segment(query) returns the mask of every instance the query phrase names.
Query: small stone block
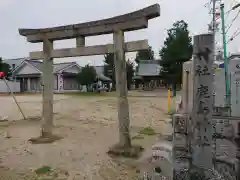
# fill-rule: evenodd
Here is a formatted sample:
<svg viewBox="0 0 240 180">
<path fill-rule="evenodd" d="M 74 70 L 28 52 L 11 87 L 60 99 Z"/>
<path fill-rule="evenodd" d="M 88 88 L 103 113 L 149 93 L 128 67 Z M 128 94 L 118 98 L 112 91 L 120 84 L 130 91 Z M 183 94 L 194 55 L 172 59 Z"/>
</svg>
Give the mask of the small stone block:
<svg viewBox="0 0 240 180">
<path fill-rule="evenodd" d="M 182 115 L 176 114 L 178 115 L 174 115 L 174 132 L 177 133 L 183 133 L 183 134 L 187 133 L 187 118 Z"/>
<path fill-rule="evenodd" d="M 173 138 L 173 143 L 174 147 L 179 147 L 186 148 L 187 146 L 187 138 L 186 140 L 187 137 L 186 136 L 181 134 L 175 133 L 174 140 Z"/>
<path fill-rule="evenodd" d="M 175 160 L 178 159 L 189 159 L 190 157 L 190 155 L 187 148 L 180 148 L 174 147 L 173 150 L 173 156 Z"/>
</svg>

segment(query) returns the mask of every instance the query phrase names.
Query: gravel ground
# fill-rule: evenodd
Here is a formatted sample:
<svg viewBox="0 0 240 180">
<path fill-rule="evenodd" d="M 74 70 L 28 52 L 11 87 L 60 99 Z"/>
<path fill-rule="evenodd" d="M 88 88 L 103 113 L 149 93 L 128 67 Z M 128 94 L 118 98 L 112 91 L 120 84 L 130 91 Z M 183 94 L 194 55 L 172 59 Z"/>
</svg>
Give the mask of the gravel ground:
<svg viewBox="0 0 240 180">
<path fill-rule="evenodd" d="M 133 179 L 139 174 L 135 160 L 119 159 L 112 159 L 106 153 L 110 147 L 118 142 L 117 105 L 116 97 L 100 96 L 88 97 L 64 95 L 54 95 L 54 125 L 55 123 L 54 133 L 64 137 L 64 138 L 51 144 L 33 145 L 28 142 L 29 138 L 39 136 L 40 131 L 41 99 L 41 95 L 26 95 L 24 96 L 16 96 L 25 114 L 30 120 L 24 120 L 11 97 L 0 96 L 1 103 L 5 106 L 1 105 L 0 116 L 8 118 L 9 122 L 0 122 L 0 180 L 16 179 L 20 180 L 25 179 L 32 179 L 36 178 L 33 171 L 42 166 L 50 166 L 54 171 L 47 175 L 49 179 L 73 179 L 77 180 L 86 179 L 95 179 L 99 180 L 104 179 Z M 129 98 L 131 123 L 131 135 L 136 136 L 141 129 L 148 126 L 152 126 L 157 133 L 163 133 L 169 131 L 168 126 L 165 121 L 167 109 L 167 98 L 162 95 L 157 96 L 156 91 L 153 96 L 146 95 L 142 92 L 134 96 L 133 92 Z M 134 139 L 133 143 L 141 144 L 145 148 L 151 147 L 156 141 L 159 135 Z"/>
</svg>

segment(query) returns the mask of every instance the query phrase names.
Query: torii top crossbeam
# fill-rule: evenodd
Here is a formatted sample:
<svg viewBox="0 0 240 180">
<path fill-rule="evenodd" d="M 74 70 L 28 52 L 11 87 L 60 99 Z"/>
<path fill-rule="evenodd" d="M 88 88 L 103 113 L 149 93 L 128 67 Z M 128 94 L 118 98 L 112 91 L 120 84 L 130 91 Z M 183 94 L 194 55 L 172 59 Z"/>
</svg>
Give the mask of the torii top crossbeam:
<svg viewBox="0 0 240 180">
<path fill-rule="evenodd" d="M 27 41 L 34 43 L 43 42 L 44 39 L 53 40 L 51 41 L 58 40 L 70 39 L 82 36 L 84 37 L 97 35 L 108 34 L 113 33 L 115 30 L 130 31 L 142 29 L 148 27 L 148 20 L 156 17 L 160 16 L 160 8 L 159 4 L 155 4 L 148 7 L 134 12 L 123 15 L 118 16 L 107 19 L 77 24 L 75 24 L 50 28 L 32 29 L 19 29 L 20 35 L 27 37 Z"/>
</svg>

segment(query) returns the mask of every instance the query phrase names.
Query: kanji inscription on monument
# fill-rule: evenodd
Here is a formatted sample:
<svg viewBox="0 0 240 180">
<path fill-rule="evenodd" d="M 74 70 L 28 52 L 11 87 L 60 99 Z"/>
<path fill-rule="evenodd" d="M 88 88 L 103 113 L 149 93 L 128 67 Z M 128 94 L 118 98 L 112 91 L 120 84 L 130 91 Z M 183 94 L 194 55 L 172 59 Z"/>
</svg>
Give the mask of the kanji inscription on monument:
<svg viewBox="0 0 240 180">
<path fill-rule="evenodd" d="M 193 163 L 198 167 L 206 169 L 211 169 L 212 167 L 212 121 L 213 99 L 213 69 L 212 71 L 213 59 L 212 49 L 213 43 L 213 36 L 210 34 L 205 34 L 201 35 L 194 36 L 194 57 L 193 61 L 194 73 L 194 86 L 193 93 L 194 91 L 193 104 L 193 110 L 192 115 L 194 127 L 193 128 Z"/>
</svg>

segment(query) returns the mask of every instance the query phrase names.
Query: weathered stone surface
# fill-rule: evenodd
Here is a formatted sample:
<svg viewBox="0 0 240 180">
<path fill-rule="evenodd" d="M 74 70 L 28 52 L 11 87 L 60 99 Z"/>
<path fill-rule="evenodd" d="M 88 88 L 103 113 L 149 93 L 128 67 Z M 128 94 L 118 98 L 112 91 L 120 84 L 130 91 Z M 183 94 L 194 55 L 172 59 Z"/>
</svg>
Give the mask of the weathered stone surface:
<svg viewBox="0 0 240 180">
<path fill-rule="evenodd" d="M 182 107 L 181 111 L 184 113 L 190 113 L 192 111 L 193 103 L 193 65 L 192 61 L 188 61 L 183 64 L 183 69 L 182 86 L 182 94 L 181 92 L 182 100 Z"/>
<path fill-rule="evenodd" d="M 182 171 L 182 170 L 190 168 L 189 167 L 189 160 L 187 159 L 176 159 L 174 162 L 174 170 L 178 171 Z"/>
<path fill-rule="evenodd" d="M 29 143 L 30 142 L 33 144 L 47 144 L 52 143 L 54 142 L 62 139 L 62 137 L 55 135 L 51 135 L 53 136 L 45 137 L 42 136 L 38 137 L 29 139 Z"/>
<path fill-rule="evenodd" d="M 107 153 L 111 156 L 121 156 L 131 158 L 138 158 L 141 154 L 144 149 L 140 146 L 136 145 L 131 146 L 133 147 L 123 147 L 117 144 L 112 147 L 111 147 Z"/>
<path fill-rule="evenodd" d="M 193 164 L 200 168 L 209 169 L 213 167 L 212 158 L 212 123 L 213 101 L 213 72 L 212 68 L 214 59 L 212 51 L 213 45 L 213 38 L 212 34 L 203 34 L 194 36 L 194 41 L 193 52 L 194 56 L 193 63 L 194 72 L 193 99 L 193 109 L 192 113 L 193 127 L 193 138 L 192 142 L 193 146 Z"/>
<path fill-rule="evenodd" d="M 8 121 L 8 117 L 6 116 L 4 117 L 0 116 L 0 122 L 3 122 Z"/>
<path fill-rule="evenodd" d="M 190 157 L 189 150 L 189 139 L 187 135 L 188 135 L 189 117 L 187 114 L 175 114 L 173 117 L 174 124 L 173 147 L 173 164 L 174 170 L 179 171 L 179 170 L 188 169 L 190 161 L 189 162 Z"/>
<path fill-rule="evenodd" d="M 188 119 L 187 116 L 185 116 L 181 114 L 176 114 L 173 116 L 173 120 L 174 124 L 173 126 L 175 134 L 176 133 L 186 134 L 187 132 Z"/>
<path fill-rule="evenodd" d="M 4 134 L 4 138 L 7 138 L 8 139 L 12 137 L 13 136 L 11 136 L 9 131 L 6 131 Z"/>
<path fill-rule="evenodd" d="M 187 148 L 188 143 L 187 140 L 186 136 L 181 134 L 176 133 L 174 139 L 173 143 L 174 141 L 174 147 L 179 148 Z"/>
<path fill-rule="evenodd" d="M 112 33 L 116 30 L 129 31 L 136 30 L 144 28 L 147 28 L 148 20 L 156 17 L 160 16 L 160 5 L 156 4 L 134 12 L 119 16 L 107 19 L 95 21 L 84 23 L 62 26 L 50 28 L 36 29 L 19 29 L 19 33 L 23 36 L 27 36 L 28 42 L 41 42 L 45 38 L 52 40 L 59 40 L 66 39 L 75 38 L 79 36 L 91 36 L 105 34 Z"/>
<path fill-rule="evenodd" d="M 154 179 L 154 178 L 157 179 L 162 176 L 163 177 L 167 177 L 167 179 L 172 179 L 173 170 L 172 159 L 172 144 L 168 142 L 164 141 L 161 141 L 152 146 L 152 148 L 148 150 L 144 153 L 142 157 L 139 161 L 142 174 L 144 174 L 148 177 Z M 160 170 L 161 172 L 159 173 L 158 171 Z"/>
<path fill-rule="evenodd" d="M 72 48 L 57 49 L 53 50 L 52 51 L 50 56 L 53 58 L 76 57 L 74 56 L 85 56 L 100 55 L 110 53 L 114 53 L 114 45 L 112 44 L 108 44 L 106 45 L 101 45 L 91 46 Z M 140 40 L 138 41 L 126 42 L 125 45 L 124 51 L 127 52 L 135 52 L 133 51 L 143 50 L 148 48 L 148 41 L 146 40 Z M 41 51 L 37 51 L 33 52 L 30 52 L 30 58 L 35 59 L 43 59 L 44 57 L 44 53 Z"/>
<path fill-rule="evenodd" d="M 77 36 L 90 36 L 108 34 L 113 33 L 115 30 L 130 31 L 146 28 L 148 27 L 148 22 L 146 18 L 138 18 L 140 19 L 130 20 L 125 22 L 121 22 L 116 24 L 112 24 L 105 26 L 93 26 L 81 28 L 76 30 L 77 29 L 71 29 L 63 31 L 55 31 L 43 33 L 40 33 L 32 35 L 28 35 L 27 37 L 27 41 L 34 43 L 42 42 L 43 39 L 47 37 L 49 39 L 54 41 L 58 40 L 62 40 L 71 38 L 75 38 Z"/>
</svg>

